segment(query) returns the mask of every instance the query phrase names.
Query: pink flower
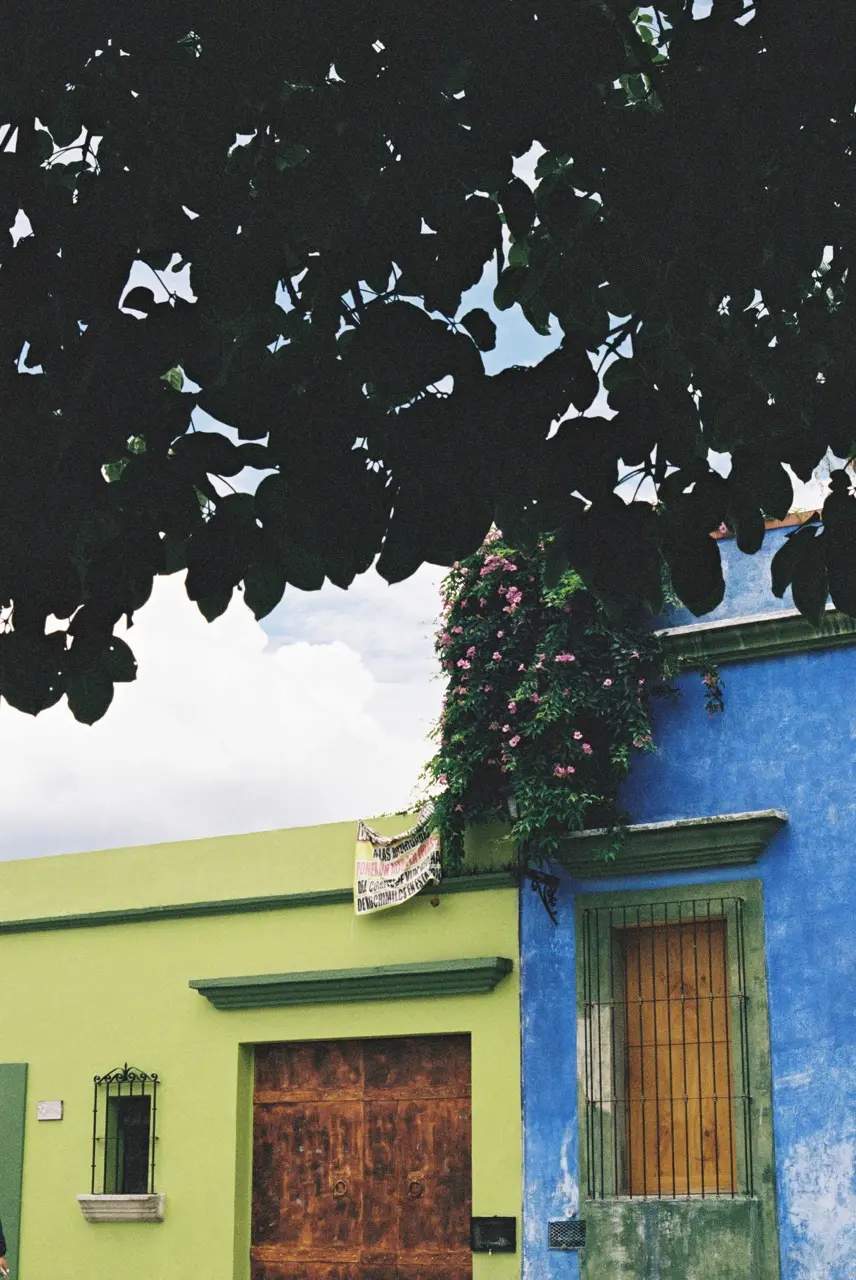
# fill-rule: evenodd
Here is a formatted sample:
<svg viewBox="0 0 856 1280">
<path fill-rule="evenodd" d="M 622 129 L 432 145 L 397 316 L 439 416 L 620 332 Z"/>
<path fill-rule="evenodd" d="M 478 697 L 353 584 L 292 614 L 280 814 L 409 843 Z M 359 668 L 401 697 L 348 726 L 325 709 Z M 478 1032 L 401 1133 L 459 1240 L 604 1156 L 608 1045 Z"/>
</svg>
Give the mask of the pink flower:
<svg viewBox="0 0 856 1280">
<path fill-rule="evenodd" d="M 540 703 L 541 699 L 540 695 L 538 693 L 534 693 L 530 695 L 530 701 L 536 704 Z"/>
<path fill-rule="evenodd" d="M 519 743 L 520 739 L 520 735 L 516 734 L 509 739 L 509 747 L 515 747 Z"/>
<path fill-rule="evenodd" d="M 593 753 L 593 749 L 590 744 L 586 743 L 582 743 L 582 750 L 585 754 L 589 755 Z"/>
<path fill-rule="evenodd" d="M 464 608 L 468 607 L 469 603 L 469 599 L 465 599 L 461 601 L 461 607 Z"/>
<path fill-rule="evenodd" d="M 639 679 L 638 682 L 638 686 L 641 687 L 645 685 L 645 679 Z"/>
<path fill-rule="evenodd" d="M 523 663 L 519 664 L 518 671 L 521 672 L 525 670 L 525 665 L 526 664 Z"/>
<path fill-rule="evenodd" d="M 455 807 L 455 812 L 463 812 L 463 806 L 460 804 L 456 804 Z"/>
<path fill-rule="evenodd" d="M 563 611 L 567 613 L 571 612 L 571 605 L 566 603 L 563 607 Z"/>
<path fill-rule="evenodd" d="M 603 681 L 603 687 L 607 688 L 612 686 L 613 682 L 609 677 Z"/>
<path fill-rule="evenodd" d="M 581 731 L 578 730 L 574 732 L 573 736 L 575 740 L 580 740 L 584 737 Z"/>
<path fill-rule="evenodd" d="M 464 659 L 459 659 L 457 662 L 457 667 L 466 670 L 470 669 L 471 664 L 468 660 Z"/>
<path fill-rule="evenodd" d="M 448 783 L 447 775 L 442 774 L 438 776 L 438 781 L 442 786 L 446 786 Z"/>
<path fill-rule="evenodd" d="M 570 653 L 560 653 L 555 656 L 554 661 L 558 663 L 566 663 L 575 661 L 575 655 Z"/>
<path fill-rule="evenodd" d="M 570 775 L 575 773 L 575 768 L 569 764 L 566 768 L 566 772 L 569 776 Z"/>
<path fill-rule="evenodd" d="M 504 638 L 504 630 L 500 630 L 496 632 L 497 638 L 501 639 Z"/>
<path fill-rule="evenodd" d="M 631 659 L 638 659 L 641 657 L 640 656 L 639 652 L 634 650 L 630 655 Z"/>
<path fill-rule="evenodd" d="M 489 684 L 485 684 L 483 687 L 483 691 L 486 692 L 491 692 L 493 687 Z"/>
<path fill-rule="evenodd" d="M 564 767 L 558 764 L 556 764 L 553 769 L 553 775 L 558 777 L 565 776 L 566 771 Z"/>
<path fill-rule="evenodd" d="M 452 628 L 452 634 L 462 634 L 463 630 L 462 626 L 457 625 Z"/>
<path fill-rule="evenodd" d="M 510 731 L 511 726 L 507 724 L 502 726 L 502 732 L 505 733 L 511 732 Z"/>
<path fill-rule="evenodd" d="M 488 726 L 489 730 L 498 731 L 500 727 L 498 722 L 491 722 Z"/>
<path fill-rule="evenodd" d="M 463 576 L 467 576 L 468 575 L 470 571 L 467 567 L 462 567 L 460 571 Z"/>
<path fill-rule="evenodd" d="M 516 701 L 511 700 L 508 704 L 508 710 L 513 714 L 515 714 L 517 710 L 517 705 Z"/>
<path fill-rule="evenodd" d="M 493 652 L 492 659 L 494 661 L 502 661 L 502 655 L 499 651 Z"/>
<path fill-rule="evenodd" d="M 479 607 L 484 608 L 487 603 L 487 600 L 483 598 L 479 600 Z"/>
<path fill-rule="evenodd" d="M 476 646 L 472 646 L 468 649 L 466 654 L 467 658 L 472 658 L 476 653 Z"/>
<path fill-rule="evenodd" d="M 566 688 L 564 689 L 563 690 L 563 694 L 567 696 L 569 694 L 569 690 L 570 689 Z"/>
</svg>

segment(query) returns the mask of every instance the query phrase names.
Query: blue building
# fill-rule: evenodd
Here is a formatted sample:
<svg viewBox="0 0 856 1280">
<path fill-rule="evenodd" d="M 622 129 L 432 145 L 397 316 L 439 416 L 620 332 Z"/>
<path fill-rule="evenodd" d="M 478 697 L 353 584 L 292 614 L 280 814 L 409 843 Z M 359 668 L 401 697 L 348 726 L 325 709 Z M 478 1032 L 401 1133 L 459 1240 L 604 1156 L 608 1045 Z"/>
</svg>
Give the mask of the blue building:
<svg viewBox="0 0 856 1280">
<path fill-rule="evenodd" d="M 769 561 L 788 530 L 774 527 L 757 557 L 742 556 L 728 538 L 721 543 L 728 581 L 725 603 L 701 622 L 683 613 L 670 617 L 669 640 L 681 652 L 705 654 L 723 667 L 725 714 L 708 717 L 695 673 L 679 678 L 682 699 L 659 707 L 655 722 L 656 755 L 639 757 L 623 797 L 634 824 L 619 860 L 604 865 L 595 832 L 567 839 L 558 866 L 558 924 L 553 924 L 535 894 L 522 894 L 521 953 L 525 1157 L 523 1267 L 524 1280 L 756 1280 L 853 1280 L 856 1274 L 856 931 L 851 897 L 856 840 L 856 651 L 856 623 L 830 610 L 820 633 L 769 593 Z"/>
</svg>

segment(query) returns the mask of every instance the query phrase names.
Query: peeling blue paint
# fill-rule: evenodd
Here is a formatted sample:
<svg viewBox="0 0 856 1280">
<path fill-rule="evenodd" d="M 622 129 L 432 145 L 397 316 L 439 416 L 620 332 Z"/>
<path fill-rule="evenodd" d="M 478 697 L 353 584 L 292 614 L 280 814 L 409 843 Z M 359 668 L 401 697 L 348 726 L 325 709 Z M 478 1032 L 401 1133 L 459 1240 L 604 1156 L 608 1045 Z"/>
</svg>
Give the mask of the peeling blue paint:
<svg viewBox="0 0 856 1280">
<path fill-rule="evenodd" d="M 619 890 L 753 878 L 763 879 L 773 1078 L 773 1112 L 782 1280 L 854 1280 L 856 1276 L 856 997 L 856 932 L 852 897 L 856 844 L 856 647 L 733 664 L 724 669 L 726 712 L 710 720 L 705 713 L 697 675 L 681 678 L 682 700 L 658 709 L 656 727 L 657 755 L 639 759 L 625 789 L 625 803 L 635 822 L 646 822 L 770 808 L 784 808 L 791 818 L 756 867 L 581 881 L 561 876 L 558 928 L 552 925 L 534 895 L 524 893 L 521 921 L 525 1148 L 525 1216 L 523 1274 L 526 1280 L 577 1280 L 577 1257 L 547 1250 L 547 1222 L 575 1211 L 579 1174 L 573 904 L 575 891 Z M 723 543 L 730 594 L 715 616 L 737 616 L 772 609 L 766 565 L 784 534 L 768 532 L 763 558 L 742 557 L 730 542 Z"/>
</svg>

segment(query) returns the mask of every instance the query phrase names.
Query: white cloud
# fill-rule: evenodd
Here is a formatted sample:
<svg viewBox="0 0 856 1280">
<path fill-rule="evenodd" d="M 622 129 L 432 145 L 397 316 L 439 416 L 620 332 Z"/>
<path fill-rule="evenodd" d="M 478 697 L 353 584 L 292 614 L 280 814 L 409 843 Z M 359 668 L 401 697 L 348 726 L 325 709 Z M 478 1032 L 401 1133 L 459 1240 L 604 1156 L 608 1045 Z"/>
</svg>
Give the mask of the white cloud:
<svg viewBox="0 0 856 1280">
<path fill-rule="evenodd" d="M 407 583 L 389 589 L 373 574 L 364 576 L 347 595 L 329 588 L 309 596 L 290 591 L 271 619 L 271 640 L 238 599 L 216 623 L 207 624 L 186 597 L 178 577 L 161 580 L 128 637 L 140 665 L 136 683 L 117 686 L 114 703 L 104 719 L 90 728 L 75 723 L 63 702 L 33 720 L 2 704 L 0 715 L 3 767 L 0 771 L 0 857 L 8 858 L 349 819 L 406 807 L 430 749 L 425 736 L 440 707 L 441 685 L 432 679 L 431 636 L 439 571 L 423 570 Z"/>
</svg>

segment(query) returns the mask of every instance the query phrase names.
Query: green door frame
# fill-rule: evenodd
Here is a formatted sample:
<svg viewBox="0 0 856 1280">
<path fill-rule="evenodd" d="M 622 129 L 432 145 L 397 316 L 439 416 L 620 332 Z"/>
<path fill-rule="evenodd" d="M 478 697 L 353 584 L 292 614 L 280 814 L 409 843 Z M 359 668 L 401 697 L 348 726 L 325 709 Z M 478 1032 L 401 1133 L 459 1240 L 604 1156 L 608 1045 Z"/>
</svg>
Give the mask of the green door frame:
<svg viewBox="0 0 856 1280">
<path fill-rule="evenodd" d="M 20 1231 L 27 1073 L 27 1063 L 0 1064 L 0 1217 L 7 1243 L 7 1255 L 12 1275 L 17 1279 L 20 1274 Z"/>
</svg>

